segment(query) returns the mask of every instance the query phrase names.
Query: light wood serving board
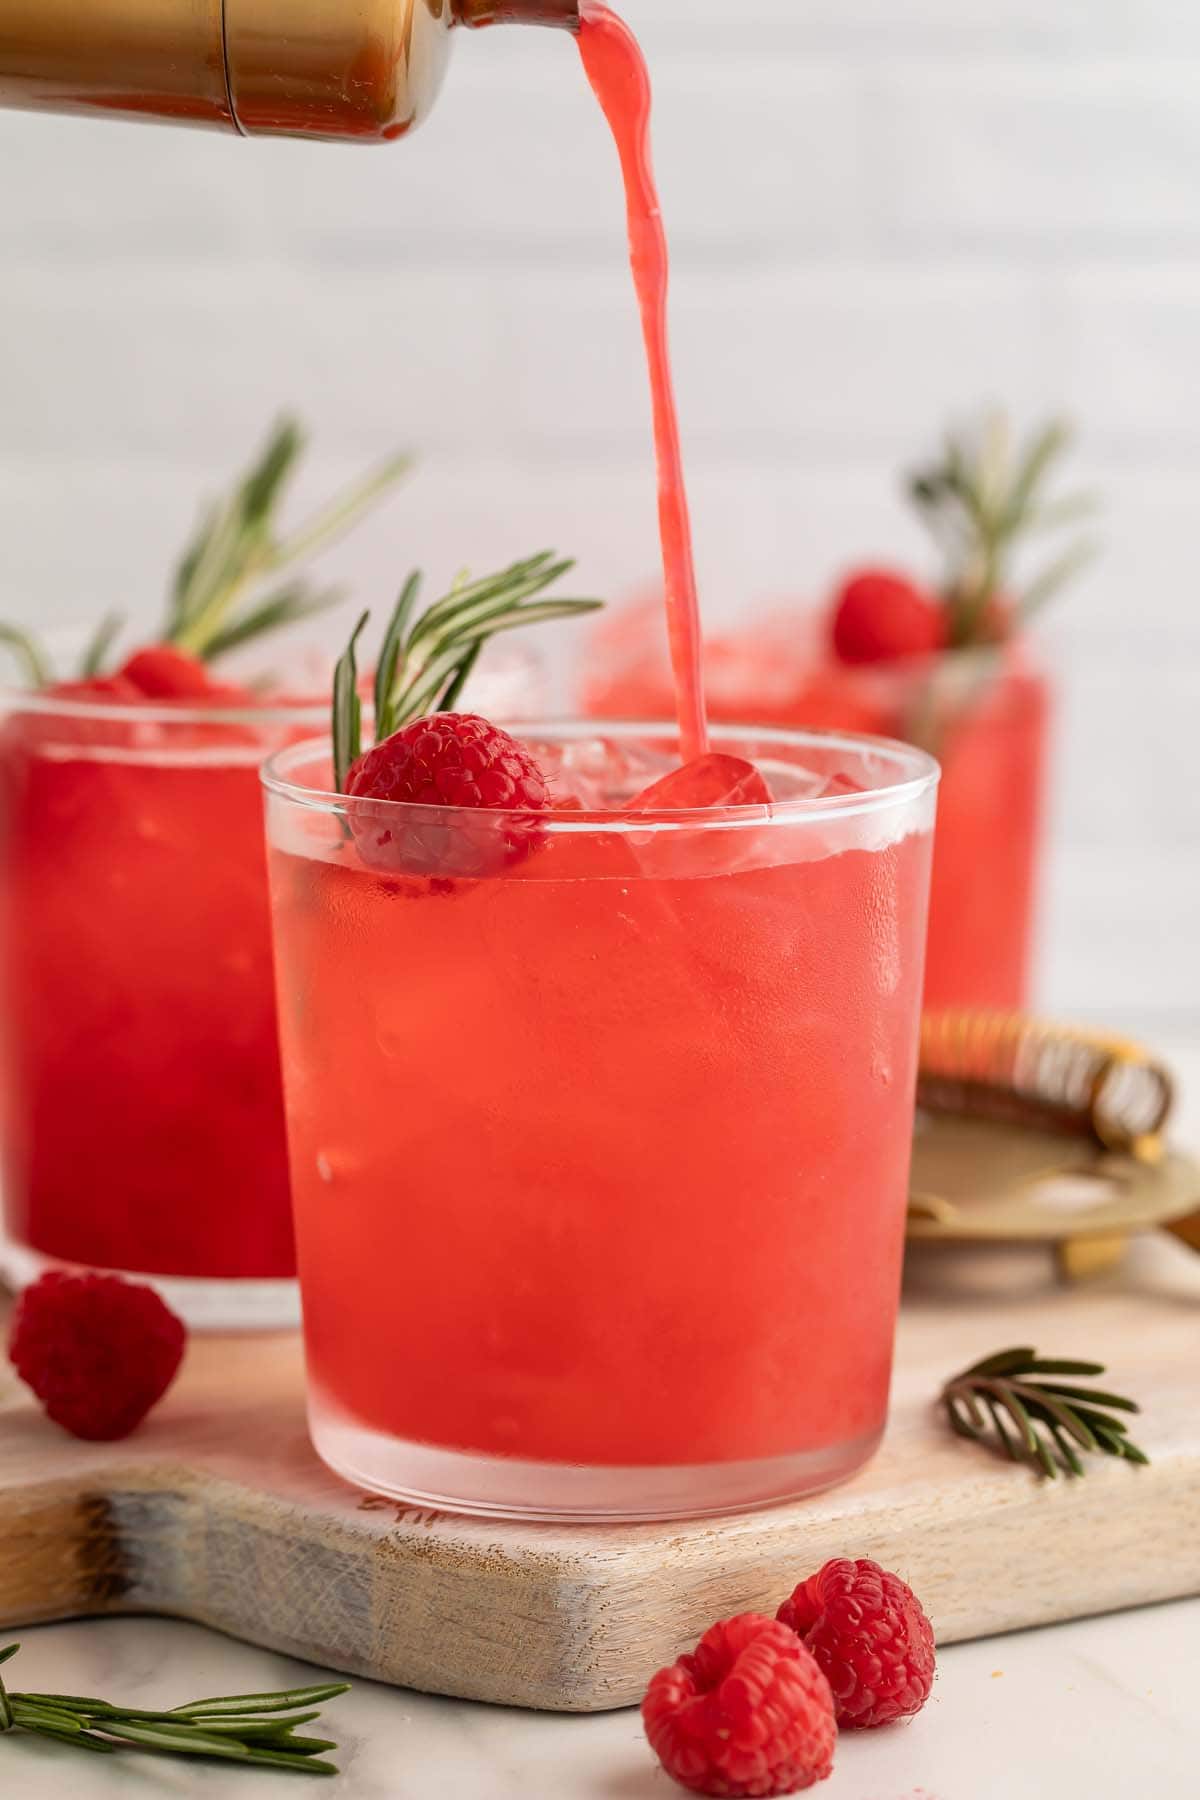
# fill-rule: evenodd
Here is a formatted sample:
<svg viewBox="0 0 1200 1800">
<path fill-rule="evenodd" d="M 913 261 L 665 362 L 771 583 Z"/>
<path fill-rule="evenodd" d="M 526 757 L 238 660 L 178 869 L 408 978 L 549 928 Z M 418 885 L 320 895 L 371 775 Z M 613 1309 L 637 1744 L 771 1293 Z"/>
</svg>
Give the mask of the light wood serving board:
<svg viewBox="0 0 1200 1800">
<path fill-rule="evenodd" d="M 1167 1238 L 1141 1239 L 1121 1273 L 1089 1288 L 1056 1288 L 1043 1253 L 924 1250 L 910 1266 L 891 1428 L 876 1462 L 850 1484 L 807 1502 L 726 1520 L 639 1527 L 517 1526 L 406 1511 L 345 1486 L 319 1465 L 304 1434 L 299 1343 L 291 1336 L 194 1339 L 177 1387 L 137 1435 L 117 1446 L 81 1445 L 51 1426 L 8 1373 L 0 1377 L 0 1628 L 81 1615 L 140 1612 L 176 1614 L 324 1665 L 434 1692 L 564 1711 L 600 1710 L 637 1701 L 649 1674 L 692 1642 L 715 1617 L 751 1607 L 772 1609 L 797 1580 L 833 1554 L 869 1555 L 908 1576 L 924 1600 L 943 1643 L 1200 1591 L 1200 1257 Z M 978 1356 L 1017 1342 L 1108 1363 L 1111 1383 L 1145 1403 L 1137 1436 L 1154 1460 L 1143 1470 L 1096 1458 L 1086 1479 L 1049 1484 L 948 1434 L 930 1404 L 943 1378 Z"/>
</svg>

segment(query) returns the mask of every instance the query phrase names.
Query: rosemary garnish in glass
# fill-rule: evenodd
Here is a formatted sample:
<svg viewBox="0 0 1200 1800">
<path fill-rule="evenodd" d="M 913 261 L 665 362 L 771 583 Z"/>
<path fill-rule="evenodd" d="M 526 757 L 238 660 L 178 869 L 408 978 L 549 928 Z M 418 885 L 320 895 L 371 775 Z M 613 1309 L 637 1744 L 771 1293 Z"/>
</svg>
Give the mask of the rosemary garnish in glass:
<svg viewBox="0 0 1200 1800">
<path fill-rule="evenodd" d="M 940 1396 L 950 1427 L 961 1436 L 1001 1448 L 1012 1460 L 1023 1461 L 1053 1480 L 1061 1470 L 1071 1477 L 1087 1472 L 1078 1452 L 1109 1454 L 1139 1465 L 1150 1460 L 1128 1436 L 1128 1427 L 1119 1414 L 1139 1412 L 1138 1404 L 1126 1397 L 1061 1381 L 1062 1376 L 1094 1377 L 1105 1374 L 1105 1366 L 1096 1362 L 1039 1358 L 1032 1347 L 1017 1347 L 986 1357 L 947 1382 Z"/>
<path fill-rule="evenodd" d="M 322 1755 L 338 1747 L 333 1740 L 297 1735 L 297 1727 L 317 1721 L 320 1706 L 348 1691 L 350 1683 L 338 1682 L 279 1692 L 201 1699 L 167 1711 L 121 1707 L 90 1697 L 8 1691 L 0 1676 L 0 1735 L 19 1730 L 88 1752 L 110 1754 L 128 1746 L 159 1755 L 201 1757 L 315 1776 L 336 1775 L 337 1767 Z M 6 1663 L 21 1647 L 15 1643 L 0 1649 L 0 1664 Z"/>
<path fill-rule="evenodd" d="M 284 418 L 274 430 L 259 457 L 229 492 L 209 508 L 175 571 L 163 639 L 204 659 L 212 659 L 256 637 L 321 612 L 344 597 L 340 588 L 315 588 L 305 577 L 296 575 L 274 590 L 246 604 L 246 592 L 341 536 L 413 465 L 409 455 L 395 455 L 325 505 L 305 523 L 285 537 L 278 526 L 278 508 L 306 443 L 297 421 Z"/>
<path fill-rule="evenodd" d="M 0 646 L 7 650 L 18 665 L 27 685 L 35 689 L 46 685 L 51 678 L 48 662 L 44 653 L 33 634 L 21 627 L 12 624 L 0 622 Z"/>
<path fill-rule="evenodd" d="M 274 427 L 261 452 L 225 494 L 209 505 L 174 572 L 160 639 L 208 662 L 260 636 L 319 614 L 345 598 L 341 587 L 316 585 L 296 568 L 304 559 L 348 532 L 411 468 L 413 459 L 407 454 L 394 455 L 317 510 L 308 520 L 286 535 L 278 522 L 282 500 L 305 449 L 305 436 L 295 419 L 284 418 Z M 0 623 L 0 643 L 19 664 L 27 684 L 36 689 L 52 682 L 50 660 L 29 631 Z M 126 621 L 120 613 L 108 613 L 100 620 L 80 658 L 76 674 L 85 681 L 103 674 Z M 287 578 L 272 587 L 271 580 L 287 571 Z"/>
<path fill-rule="evenodd" d="M 404 585 L 382 640 L 374 682 L 374 742 L 379 743 L 413 720 L 430 713 L 452 711 L 485 643 L 493 636 L 531 624 L 590 612 L 603 605 L 598 599 L 534 599 L 575 566 L 549 550 L 511 564 L 506 568 L 475 581 L 462 577 L 411 624 L 423 577 L 414 571 Z M 370 615 L 363 613 L 335 670 L 332 724 L 336 786 L 344 792 L 347 771 L 362 751 L 361 708 L 356 647 Z"/>
<path fill-rule="evenodd" d="M 1098 547 L 1092 536 L 1076 535 L 1031 578 L 1018 581 L 1016 564 L 1029 538 L 1057 533 L 1095 513 L 1097 502 L 1090 493 L 1048 496 L 1046 488 L 1073 436 L 1064 421 L 1051 420 L 1018 445 L 1004 412 L 994 412 L 969 431 L 948 431 L 941 455 L 908 477 L 906 491 L 943 553 L 944 571 L 939 587 L 946 620 L 949 655 L 940 659 L 912 693 L 902 725 L 903 737 L 941 756 L 948 730 L 977 706 L 1001 671 L 1005 643 L 1072 578 L 1092 560 Z"/>
<path fill-rule="evenodd" d="M 1090 537 L 1077 537 L 1021 589 L 1014 582 L 1013 558 L 1021 543 L 1031 536 L 1060 530 L 1089 517 L 1097 509 L 1094 496 L 1082 492 L 1048 499 L 1045 490 L 1048 479 L 1071 442 L 1070 427 L 1055 419 L 1035 432 L 1023 446 L 1016 445 L 1007 417 L 998 411 L 985 419 L 975 433 L 947 433 L 941 458 L 913 474 L 907 491 L 942 549 L 947 563 L 943 589 L 952 648 L 991 643 L 997 638 L 996 605 L 1011 596 L 1021 625 L 1094 557 L 1096 545 Z"/>
</svg>

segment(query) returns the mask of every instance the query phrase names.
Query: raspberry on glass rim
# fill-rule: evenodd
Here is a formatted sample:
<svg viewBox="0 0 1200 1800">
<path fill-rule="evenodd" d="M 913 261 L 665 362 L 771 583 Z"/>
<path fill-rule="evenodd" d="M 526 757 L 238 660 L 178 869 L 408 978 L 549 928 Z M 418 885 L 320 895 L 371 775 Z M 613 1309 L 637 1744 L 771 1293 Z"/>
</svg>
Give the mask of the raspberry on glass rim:
<svg viewBox="0 0 1200 1800">
<path fill-rule="evenodd" d="M 255 694 L 242 685 L 217 680 L 207 663 L 200 657 L 169 643 L 149 645 L 134 652 L 125 660 L 114 679 L 130 687 L 148 700 L 186 702 L 236 710 L 255 706 Z"/>
<path fill-rule="evenodd" d="M 940 600 L 904 575 L 881 569 L 860 570 L 844 581 L 835 598 L 831 626 L 832 645 L 839 660 L 850 665 L 866 665 L 935 655 L 948 645 L 948 622 Z"/>
<path fill-rule="evenodd" d="M 550 803 L 546 779 L 528 751 L 506 731 L 473 714 L 440 713 L 414 721 L 358 757 L 349 770 L 345 791 L 352 797 L 434 806 L 462 806 L 504 811 L 543 810 Z"/>
<path fill-rule="evenodd" d="M 547 781 L 531 754 L 507 732 L 477 716 L 446 713 L 413 721 L 359 756 L 348 772 L 345 792 L 354 799 L 407 804 L 427 812 L 410 814 L 402 828 L 389 810 L 374 818 L 364 809 L 356 809 L 352 826 L 362 859 L 371 866 L 408 873 L 466 877 L 495 872 L 529 854 L 539 839 L 537 815 L 550 807 Z M 448 806 L 518 814 L 498 831 L 473 831 L 461 823 L 448 829 L 431 811 Z"/>
<path fill-rule="evenodd" d="M 374 744 L 363 750 L 361 686 L 356 649 L 370 614 L 361 616 L 335 671 L 333 697 L 334 774 L 338 790 L 356 801 L 349 826 L 366 865 L 394 873 L 450 879 L 486 876 L 522 860 L 540 841 L 538 818 L 552 804 L 549 787 L 533 756 L 506 731 L 479 717 L 452 711 L 484 646 L 493 636 L 531 623 L 576 616 L 598 609 L 600 601 L 540 597 L 574 565 L 546 551 L 475 582 L 460 582 L 412 622 L 421 582 L 417 572 L 408 579 L 385 630 L 373 682 Z M 443 813 L 448 806 L 463 815 L 448 823 Z"/>
</svg>

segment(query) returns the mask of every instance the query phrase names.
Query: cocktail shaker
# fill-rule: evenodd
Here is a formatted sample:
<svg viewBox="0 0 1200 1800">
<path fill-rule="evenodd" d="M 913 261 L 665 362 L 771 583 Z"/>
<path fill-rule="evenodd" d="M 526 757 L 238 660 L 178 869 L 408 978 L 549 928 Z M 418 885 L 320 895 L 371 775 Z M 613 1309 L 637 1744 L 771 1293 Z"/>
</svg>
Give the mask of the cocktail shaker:
<svg viewBox="0 0 1200 1800">
<path fill-rule="evenodd" d="M 387 141 L 407 135 L 430 110 L 447 60 L 451 28 L 512 22 L 578 28 L 578 0 L 0 0 L 0 105 L 42 111 L 133 116 L 213 126 L 245 135 L 284 135 L 352 141 Z"/>
</svg>

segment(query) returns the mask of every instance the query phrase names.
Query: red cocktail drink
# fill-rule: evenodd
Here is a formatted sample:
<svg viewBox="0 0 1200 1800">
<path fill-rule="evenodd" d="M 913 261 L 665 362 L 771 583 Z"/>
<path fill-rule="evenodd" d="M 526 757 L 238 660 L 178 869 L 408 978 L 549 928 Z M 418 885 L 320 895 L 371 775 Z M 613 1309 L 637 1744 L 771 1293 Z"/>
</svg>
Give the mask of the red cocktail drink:
<svg viewBox="0 0 1200 1800">
<path fill-rule="evenodd" d="M 597 746 L 583 727 L 531 745 L 554 785 L 556 809 L 525 820 L 535 837 L 528 853 L 476 879 L 385 871 L 361 861 L 360 837 L 452 847 L 456 832 L 514 841 L 514 817 L 333 796 L 327 754 L 303 746 L 275 758 L 266 775 L 280 1014 L 315 1444 L 333 1467 L 366 1487 L 459 1508 L 541 1516 L 664 1516 L 756 1504 L 838 1480 L 867 1458 L 883 1429 L 899 1288 L 935 774 L 929 759 L 899 747 L 771 733 L 719 740 L 715 749 L 753 760 L 771 783 L 777 804 L 635 813 L 620 808 L 673 760 L 675 734 L 621 733 Z"/>
<path fill-rule="evenodd" d="M 964 710 L 944 721 L 935 747 L 943 768 L 931 891 L 924 1005 L 930 1011 L 953 1009 L 1020 1010 L 1029 1005 L 1037 908 L 1047 742 L 1051 717 L 1050 689 L 1042 675 L 1015 661 Z"/>
<path fill-rule="evenodd" d="M 325 708 L 249 709 L 238 714 L 176 705 L 115 705 L 25 694 L 12 697 L 0 734 L 0 815 L 5 867 L 0 890 L 0 1029 L 7 1273 L 23 1281 L 49 1260 L 150 1275 L 195 1323 L 277 1324 L 295 1315 L 294 1259 L 278 1057 L 258 766 L 267 753 L 312 729 Z"/>
</svg>

